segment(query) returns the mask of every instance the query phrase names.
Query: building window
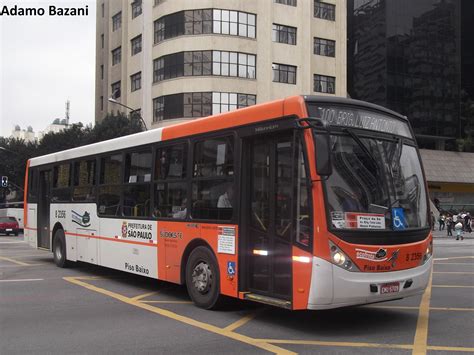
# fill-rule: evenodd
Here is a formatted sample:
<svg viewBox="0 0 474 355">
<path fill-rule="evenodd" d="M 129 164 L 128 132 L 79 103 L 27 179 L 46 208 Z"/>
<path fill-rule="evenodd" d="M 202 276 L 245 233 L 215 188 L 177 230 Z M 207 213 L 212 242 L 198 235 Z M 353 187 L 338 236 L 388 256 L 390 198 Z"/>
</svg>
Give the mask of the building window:
<svg viewBox="0 0 474 355">
<path fill-rule="evenodd" d="M 104 34 L 101 34 L 101 47 L 103 50 L 104 46 Z"/>
<path fill-rule="evenodd" d="M 115 99 L 120 98 L 121 94 L 121 83 L 119 80 L 111 85 L 111 89 L 112 97 Z"/>
<path fill-rule="evenodd" d="M 131 92 L 141 89 L 141 72 L 139 72 L 130 76 L 131 80 Z"/>
<path fill-rule="evenodd" d="M 275 3 L 286 5 L 293 6 L 295 6 L 296 8 L 297 4 L 297 0 L 274 0 Z"/>
<path fill-rule="evenodd" d="M 294 27 L 286 26 L 277 24 L 273 24 L 272 40 L 275 42 L 296 45 L 297 31 L 298 30 Z"/>
<path fill-rule="evenodd" d="M 322 2 L 318 1 L 320 0 L 315 0 L 314 3 L 314 17 L 332 21 L 335 21 L 335 5 Z"/>
<path fill-rule="evenodd" d="M 166 39 L 172 38 L 184 35 L 219 34 L 231 35 L 255 38 L 256 34 L 256 15 L 244 12 L 216 9 L 205 9 L 203 10 L 191 10 L 183 11 L 164 16 L 154 22 L 154 43 L 158 43 Z"/>
<path fill-rule="evenodd" d="M 217 92 L 196 92 L 192 93 L 182 93 L 158 97 L 153 100 L 153 122 L 156 122 L 169 119 L 184 118 L 203 117 L 253 105 L 256 103 L 256 95 L 239 93 Z"/>
<path fill-rule="evenodd" d="M 121 47 L 115 48 L 117 49 L 112 50 L 112 65 L 115 65 L 120 63 L 121 61 Z"/>
<path fill-rule="evenodd" d="M 134 0 L 131 5 L 132 19 L 142 14 L 142 0 Z"/>
<path fill-rule="evenodd" d="M 296 66 L 272 63 L 273 75 L 273 82 L 276 82 L 292 84 L 296 84 Z"/>
<path fill-rule="evenodd" d="M 218 76 L 229 76 L 246 78 L 251 79 L 256 79 L 256 56 L 252 54 L 248 54 L 235 52 L 219 51 L 213 51 L 213 63 L 212 74 Z"/>
<path fill-rule="evenodd" d="M 335 94 L 335 77 L 315 74 L 314 77 L 314 91 L 324 93 Z"/>
<path fill-rule="evenodd" d="M 100 96 L 100 110 L 103 111 L 104 107 L 104 100 L 103 96 Z"/>
<path fill-rule="evenodd" d="M 104 17 L 105 13 L 105 6 L 103 2 L 101 5 L 101 14 L 102 18 Z"/>
<path fill-rule="evenodd" d="M 141 52 L 142 50 L 142 35 L 139 35 L 131 40 L 131 54 L 132 56 Z"/>
<path fill-rule="evenodd" d="M 212 114 L 222 113 L 249 106 L 256 104 L 256 95 L 222 92 L 212 92 Z"/>
<path fill-rule="evenodd" d="M 326 39 L 318 38 L 314 38 L 314 54 L 320 55 L 324 56 L 335 57 L 335 41 Z"/>
<path fill-rule="evenodd" d="M 153 81 L 156 82 L 172 78 L 186 76 L 200 76 L 204 75 L 229 76 L 247 78 L 256 78 L 256 55 L 235 52 L 217 51 L 194 51 L 192 52 L 181 52 L 161 57 L 154 60 L 153 67 Z"/>
<path fill-rule="evenodd" d="M 122 13 L 120 12 L 118 13 L 112 17 L 112 30 L 113 32 L 121 28 L 122 18 Z"/>
<path fill-rule="evenodd" d="M 100 68 L 101 78 L 103 81 L 104 77 L 104 65 L 101 65 Z"/>
</svg>

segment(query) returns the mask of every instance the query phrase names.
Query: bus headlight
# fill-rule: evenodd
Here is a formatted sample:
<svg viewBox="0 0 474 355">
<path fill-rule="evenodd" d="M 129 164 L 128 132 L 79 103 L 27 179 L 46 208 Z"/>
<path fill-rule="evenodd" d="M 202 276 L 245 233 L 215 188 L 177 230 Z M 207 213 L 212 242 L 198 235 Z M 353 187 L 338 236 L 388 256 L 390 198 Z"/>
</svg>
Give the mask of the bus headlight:
<svg viewBox="0 0 474 355">
<path fill-rule="evenodd" d="M 331 262 L 336 265 L 346 270 L 351 271 L 360 271 L 357 267 L 344 252 L 340 249 L 333 243 L 329 241 L 330 250 L 331 254 Z"/>
<path fill-rule="evenodd" d="M 420 264 L 421 265 L 425 264 L 431 257 L 433 253 L 433 244 L 431 240 L 429 244 L 427 247 L 424 255 L 422 260 Z"/>
</svg>

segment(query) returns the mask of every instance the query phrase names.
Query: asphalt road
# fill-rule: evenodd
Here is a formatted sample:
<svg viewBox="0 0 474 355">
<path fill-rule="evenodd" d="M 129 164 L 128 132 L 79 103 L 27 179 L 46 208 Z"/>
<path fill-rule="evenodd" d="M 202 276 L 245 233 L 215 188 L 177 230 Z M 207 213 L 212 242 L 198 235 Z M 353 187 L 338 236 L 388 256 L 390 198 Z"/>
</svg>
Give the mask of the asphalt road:
<svg viewBox="0 0 474 355">
<path fill-rule="evenodd" d="M 375 305 L 326 311 L 290 311 L 238 301 L 219 311 L 204 311 L 191 304 L 184 287 L 85 264 L 77 264 L 74 268 L 60 269 L 54 265 L 51 253 L 32 249 L 19 237 L 0 236 L 0 354 L 95 354 L 99 353 L 128 354 L 154 353 L 159 354 L 180 353 L 225 354 L 244 353 L 372 354 L 457 354 L 474 353 L 474 234 L 463 241 L 441 238 L 435 238 L 435 263 L 431 286 L 423 296 Z"/>
</svg>

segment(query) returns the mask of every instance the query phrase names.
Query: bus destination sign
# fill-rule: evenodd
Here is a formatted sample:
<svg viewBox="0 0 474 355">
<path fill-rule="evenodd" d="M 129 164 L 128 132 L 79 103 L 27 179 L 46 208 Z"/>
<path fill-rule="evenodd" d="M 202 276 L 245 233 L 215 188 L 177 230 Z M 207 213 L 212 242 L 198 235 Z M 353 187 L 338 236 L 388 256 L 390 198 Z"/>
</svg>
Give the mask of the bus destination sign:
<svg viewBox="0 0 474 355">
<path fill-rule="evenodd" d="M 399 135 L 410 138 L 412 137 L 408 124 L 397 119 L 389 116 L 366 110 L 350 107 L 327 106 L 317 105 L 309 105 L 308 109 L 310 117 L 316 117 L 326 122 L 332 126 L 339 126 L 371 130 L 386 133 Z"/>
</svg>

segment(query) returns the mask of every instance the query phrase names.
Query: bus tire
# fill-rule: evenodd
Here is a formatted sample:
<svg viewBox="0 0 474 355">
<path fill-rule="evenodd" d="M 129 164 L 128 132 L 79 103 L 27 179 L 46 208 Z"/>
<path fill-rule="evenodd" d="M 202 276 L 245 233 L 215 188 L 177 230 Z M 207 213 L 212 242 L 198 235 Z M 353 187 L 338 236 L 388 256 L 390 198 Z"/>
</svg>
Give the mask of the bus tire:
<svg viewBox="0 0 474 355">
<path fill-rule="evenodd" d="M 190 297 L 195 304 L 200 308 L 209 309 L 216 308 L 220 297 L 220 278 L 218 264 L 214 255 L 210 249 L 204 246 L 199 246 L 192 251 L 186 263 L 186 286 Z"/>
<path fill-rule="evenodd" d="M 65 235 L 63 229 L 60 228 L 55 232 L 53 242 L 53 255 L 54 261 L 57 266 L 61 268 L 65 268 L 69 266 L 69 264 L 66 258 L 66 244 Z"/>
</svg>

